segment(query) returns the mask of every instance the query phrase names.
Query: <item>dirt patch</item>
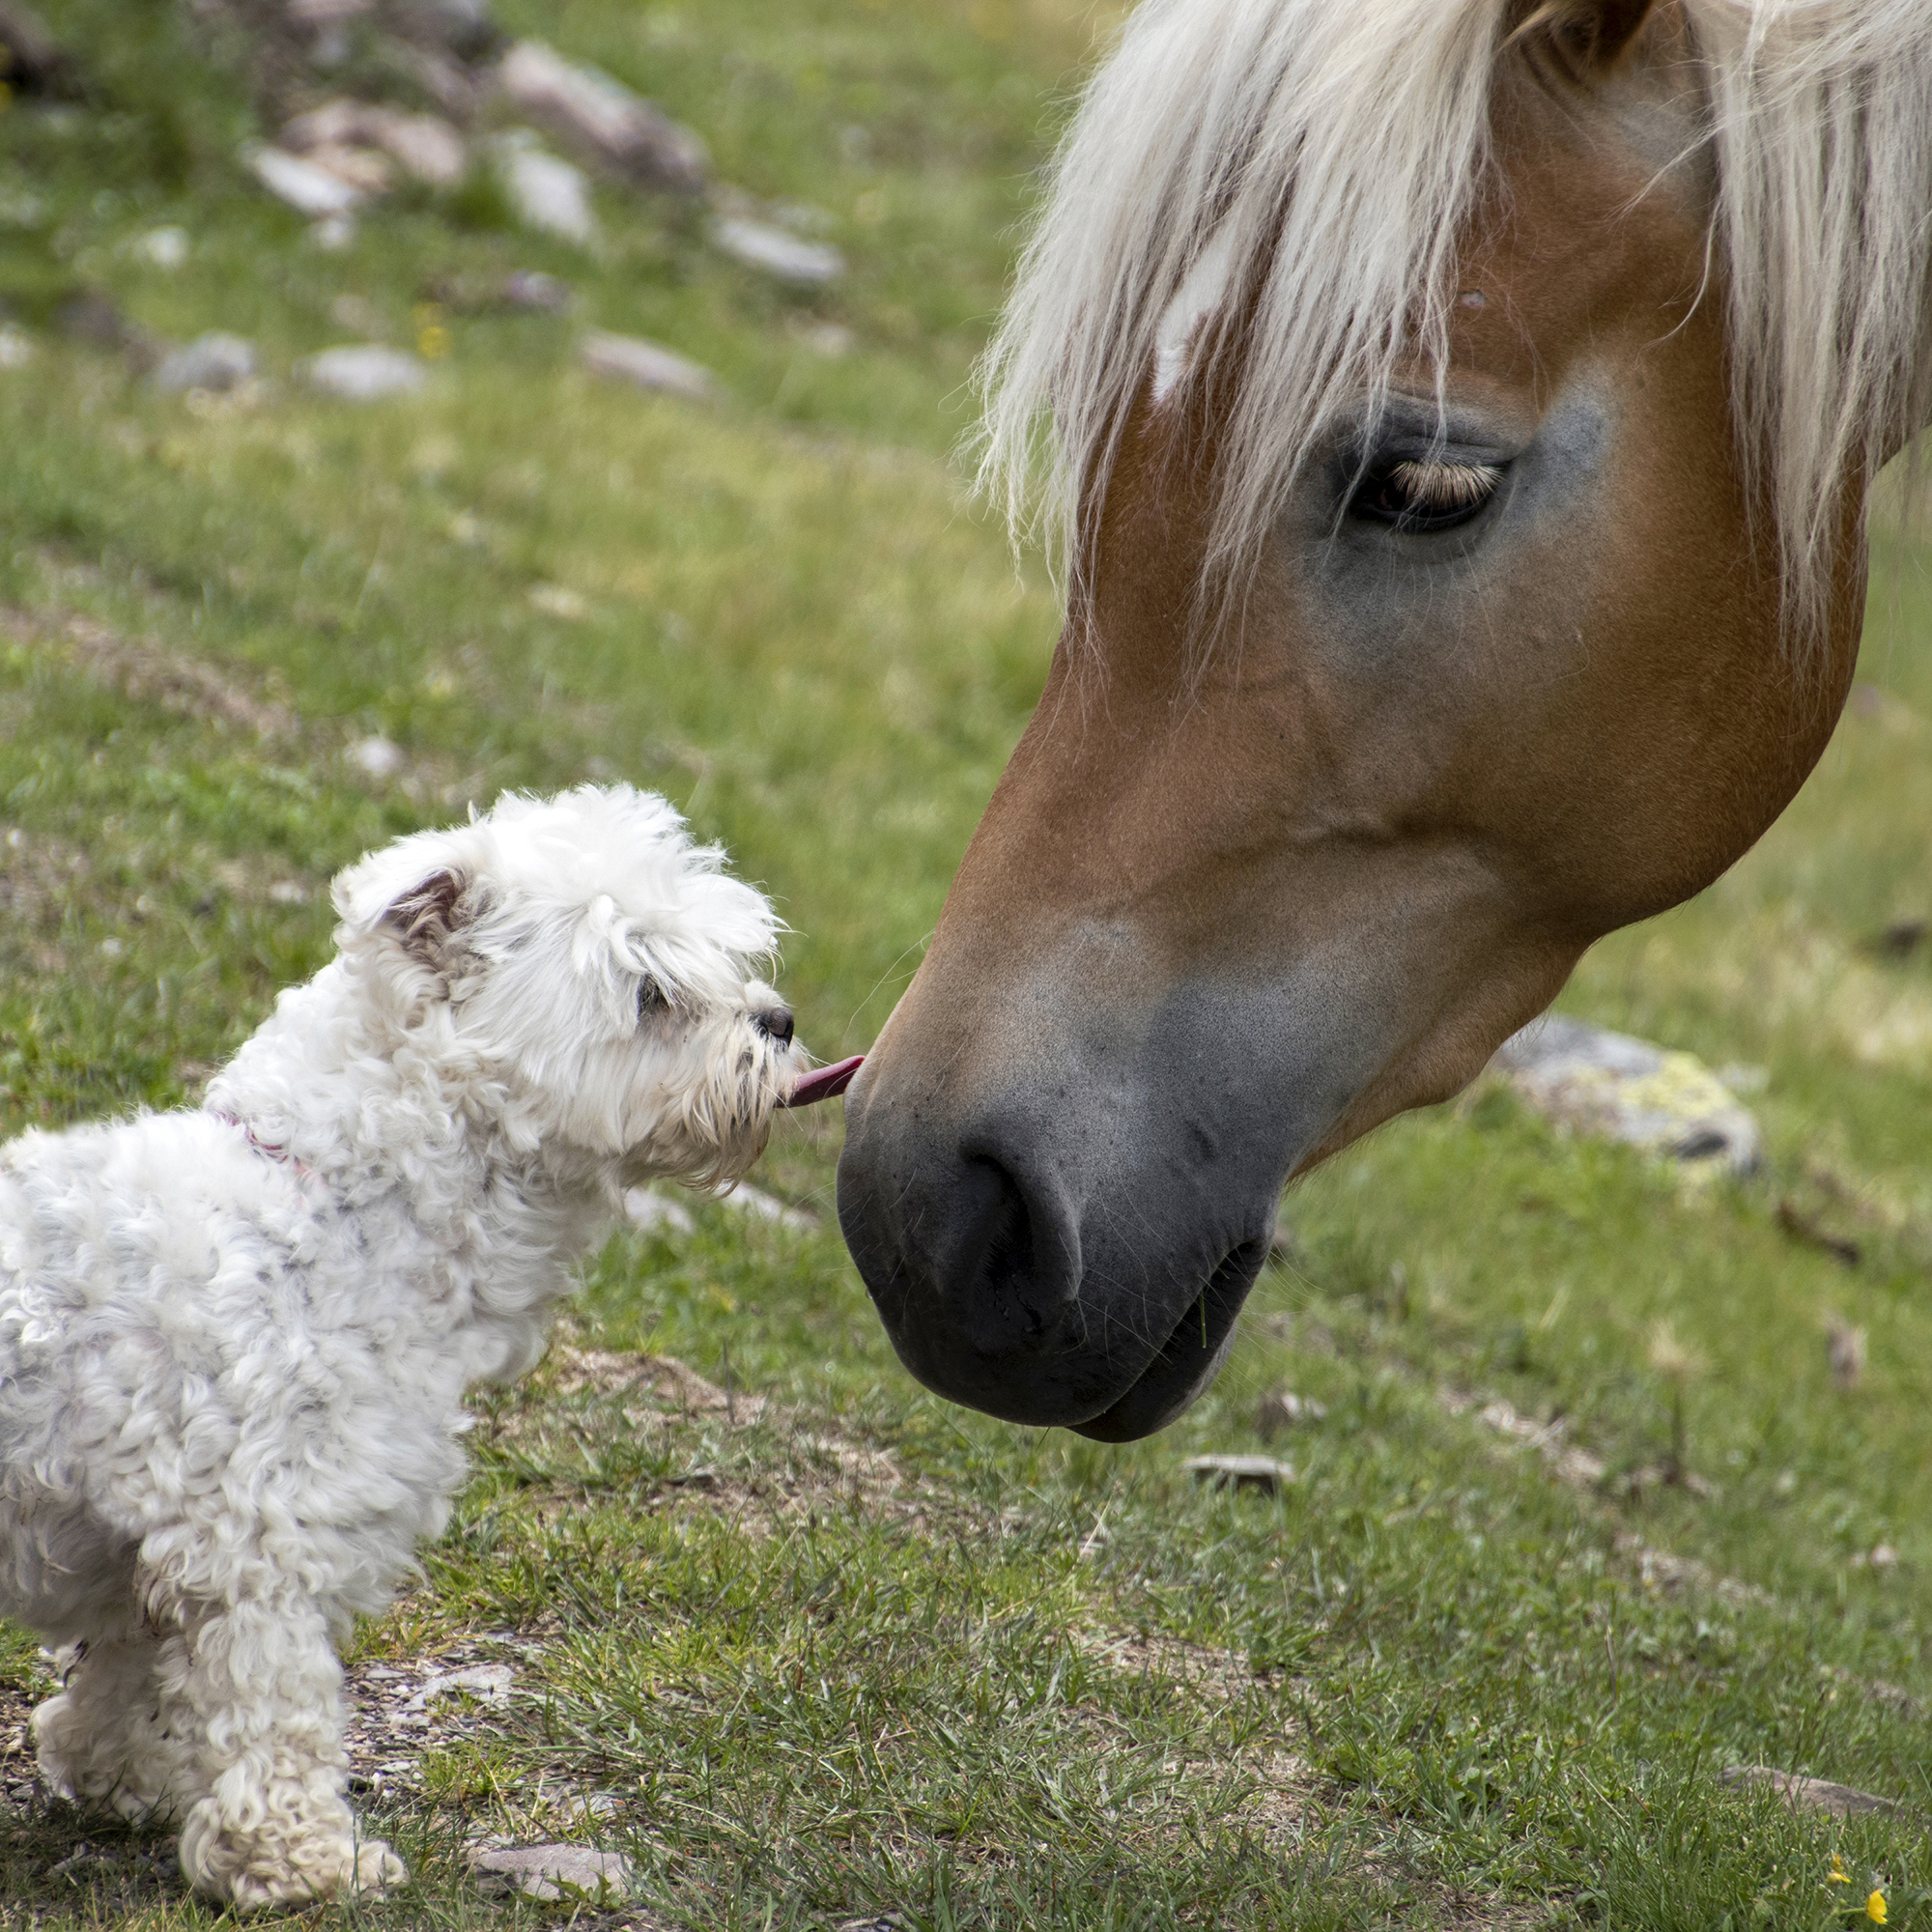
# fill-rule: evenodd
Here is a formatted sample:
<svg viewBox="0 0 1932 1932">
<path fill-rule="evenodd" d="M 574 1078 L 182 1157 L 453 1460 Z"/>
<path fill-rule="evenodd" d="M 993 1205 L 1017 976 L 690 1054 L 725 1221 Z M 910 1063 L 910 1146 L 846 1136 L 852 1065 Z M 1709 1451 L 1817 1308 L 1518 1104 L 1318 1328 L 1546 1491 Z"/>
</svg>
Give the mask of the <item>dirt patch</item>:
<svg viewBox="0 0 1932 1932">
<path fill-rule="evenodd" d="M 672 1465 L 647 1481 L 655 1499 L 696 1502 L 730 1516 L 753 1533 L 771 1533 L 830 1506 L 859 1508 L 920 1528 L 981 1517 L 951 1491 L 908 1474 L 889 1450 L 856 1440 L 835 1423 L 786 1407 L 768 1397 L 718 1386 L 674 1358 L 580 1348 L 559 1340 L 535 1375 L 508 1393 L 479 1397 L 478 1448 L 503 1453 L 526 1484 L 571 1501 L 609 1485 L 595 1463 L 597 1443 L 609 1439 L 612 1408 L 630 1442 Z"/>
<path fill-rule="evenodd" d="M 43 974 L 63 971 L 68 961 L 59 937 L 71 913 L 76 910 L 90 872 L 89 857 L 81 848 L 52 837 L 32 837 L 16 827 L 0 830 L 0 952 L 22 959 Z"/>
<path fill-rule="evenodd" d="M 73 611 L 31 611 L 15 607 L 0 607 L 0 633 L 29 647 L 56 646 L 66 658 L 99 681 L 131 698 L 221 728 L 242 727 L 268 741 L 294 738 L 298 723 L 289 708 L 252 694 L 208 661 L 172 650 L 155 640 L 128 638 L 96 618 Z"/>
</svg>

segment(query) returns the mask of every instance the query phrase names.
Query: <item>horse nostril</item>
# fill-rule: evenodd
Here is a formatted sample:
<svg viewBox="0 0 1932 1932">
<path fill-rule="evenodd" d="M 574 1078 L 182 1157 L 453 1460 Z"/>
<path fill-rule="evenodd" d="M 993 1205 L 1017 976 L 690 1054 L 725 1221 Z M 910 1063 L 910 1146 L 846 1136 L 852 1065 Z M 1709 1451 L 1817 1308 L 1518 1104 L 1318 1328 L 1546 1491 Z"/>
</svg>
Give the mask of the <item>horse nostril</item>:
<svg viewBox="0 0 1932 1932">
<path fill-rule="evenodd" d="M 794 1014 L 788 1008 L 781 1007 L 755 1014 L 753 1022 L 758 1031 L 781 1046 L 790 1045 L 794 1037 Z"/>
</svg>

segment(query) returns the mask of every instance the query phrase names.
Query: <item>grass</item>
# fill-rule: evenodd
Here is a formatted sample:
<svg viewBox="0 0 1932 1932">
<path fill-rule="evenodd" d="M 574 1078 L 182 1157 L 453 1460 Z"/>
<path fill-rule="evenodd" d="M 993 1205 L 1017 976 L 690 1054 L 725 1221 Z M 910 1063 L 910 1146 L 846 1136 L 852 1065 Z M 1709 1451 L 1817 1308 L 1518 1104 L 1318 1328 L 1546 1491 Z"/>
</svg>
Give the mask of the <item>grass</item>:
<svg viewBox="0 0 1932 1932">
<path fill-rule="evenodd" d="M 514 1642 L 524 1696 L 426 1762 L 420 1792 L 372 1807 L 418 1873 L 395 1901 L 323 1914 L 328 1924 L 822 1926 L 892 1912 L 912 1928 L 1415 1925 L 1845 1926 L 1882 1880 L 1892 1926 L 1929 1924 L 1931 1266 L 1932 957 L 1875 945 L 1887 925 L 1932 910 L 1932 599 L 1911 550 L 1884 559 L 1861 694 L 1806 793 L 1754 853 L 1694 904 L 1597 948 L 1562 1004 L 1752 1074 L 1770 1161 L 1757 1179 L 1697 1187 L 1626 1151 L 1558 1137 L 1493 1085 L 1390 1127 L 1304 1182 L 1287 1204 L 1295 1246 L 1263 1277 L 1221 1384 L 1166 1436 L 1122 1451 L 1003 1427 L 926 1399 L 895 1366 L 830 1222 L 835 1109 L 786 1124 L 759 1181 L 820 1217 L 798 1232 L 704 1205 L 689 1236 L 619 1236 L 589 1269 L 570 1346 L 675 1356 L 734 1395 L 724 1413 L 646 1414 L 611 1375 L 574 1386 L 560 1355 L 521 1390 L 479 1398 L 475 1478 L 417 1588 L 355 1640 L 360 1662 Z M 327 877 L 363 848 L 500 789 L 617 775 L 665 789 L 777 895 L 792 926 L 782 981 L 820 1055 L 862 1049 L 890 1009 L 1045 670 L 1055 606 L 966 503 L 950 459 L 1026 190 L 1094 22 L 1048 0 L 717 0 L 671 9 L 504 0 L 501 16 L 640 85 L 703 132 L 723 176 L 760 199 L 817 205 L 852 273 L 827 295 L 788 297 L 711 253 L 692 224 L 607 194 L 595 255 L 507 233 L 470 201 L 406 200 L 369 217 L 350 253 L 319 254 L 236 165 L 247 97 L 163 5 L 61 0 L 49 16 L 97 75 L 85 108 L 0 115 L 0 295 L 40 354 L 0 378 L 0 1108 L 9 1129 L 187 1099 L 286 985 L 327 957 Z M 204 1926 L 154 1840 L 33 1805 L 0 1816 L 0 1909 L 25 1924 Z M 554 1835 L 565 1791 L 611 1794 L 597 1832 L 635 1861 L 639 1894 L 622 1912 L 492 1901 L 464 1871 L 467 1834 Z M 155 395 L 110 352 L 60 340 L 50 322 L 77 284 L 171 338 L 227 327 L 257 340 L 273 385 L 210 406 Z M 361 410 L 321 401 L 289 380 L 298 356 L 373 327 L 407 343 L 433 298 L 451 344 L 423 396 Z M 731 399 L 710 412 L 595 385 L 571 352 L 586 324 L 654 334 L 719 371 Z M 1177 1468 L 1196 1449 L 1254 1449 L 1257 1398 L 1284 1383 L 1326 1407 L 1283 1444 L 1298 1478 L 1276 1496 L 1198 1492 Z M 1739 1761 L 1831 1776 L 1901 1802 L 1900 1819 L 1801 1816 L 1716 1777 Z M 515 315 L 471 298 L 510 267 L 562 274 L 578 296 L 567 322 Z M 1498 1399 L 1598 1458 L 1604 1479 L 1579 1485 L 1481 1412 Z M 1854 1391 L 1827 1375 L 1824 1322 L 1864 1327 L 1870 1361 Z M 128 244 L 163 221 L 190 232 L 189 264 L 169 275 Z M 373 781 L 344 753 L 375 732 L 404 749 L 402 773 Z M 1675 1383 L 1656 1366 L 1659 1321 L 1703 1365 Z M 1679 1405 L 1691 1486 L 1658 1482 Z M 1792 1227 L 1857 1242 L 1852 1267 Z"/>
</svg>

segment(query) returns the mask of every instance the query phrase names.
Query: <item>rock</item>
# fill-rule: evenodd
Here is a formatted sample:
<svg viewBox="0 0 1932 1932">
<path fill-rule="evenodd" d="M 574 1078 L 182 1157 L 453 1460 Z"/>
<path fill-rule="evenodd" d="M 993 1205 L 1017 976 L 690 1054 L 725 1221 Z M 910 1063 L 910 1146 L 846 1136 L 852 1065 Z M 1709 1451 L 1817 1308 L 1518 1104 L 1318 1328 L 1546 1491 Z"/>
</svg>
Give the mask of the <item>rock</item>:
<svg viewBox="0 0 1932 1932">
<path fill-rule="evenodd" d="M 367 776 L 380 781 L 394 777 L 404 766 L 405 756 L 401 749 L 385 737 L 379 734 L 363 738 L 349 747 L 346 755 L 349 761 Z"/>
<path fill-rule="evenodd" d="M 0 0 L 0 81 L 14 92 L 63 98 L 76 98 L 82 91 L 80 76 L 74 62 L 60 47 L 39 14 L 23 0 Z"/>
<path fill-rule="evenodd" d="M 340 96 L 292 119 L 282 129 L 281 147 L 342 175 L 344 170 L 337 156 L 360 151 L 377 151 L 413 177 L 436 186 L 452 187 L 461 182 L 468 168 L 468 151 L 456 128 L 439 116 L 410 113 Z M 356 184 L 357 176 L 352 171 L 343 177 Z"/>
<path fill-rule="evenodd" d="M 1255 1427 L 1264 1441 L 1271 1441 L 1291 1429 L 1322 1421 L 1328 1412 L 1323 1405 L 1285 1389 L 1278 1389 L 1264 1396 L 1258 1407 Z"/>
<path fill-rule="evenodd" d="M 1526 1027 L 1504 1043 L 1492 1062 L 1527 1103 L 1555 1122 L 1628 1143 L 1652 1153 L 1688 1161 L 1715 1161 L 1735 1175 L 1752 1172 L 1761 1160 L 1761 1135 L 1754 1118 L 1696 1057 L 1564 1016 L 1548 1016 Z"/>
<path fill-rule="evenodd" d="M 532 609 L 541 613 L 561 621 L 573 622 L 582 621 L 588 613 L 588 605 L 581 594 L 564 585 L 542 583 L 532 587 L 527 594 L 527 600 Z"/>
<path fill-rule="evenodd" d="M 748 1216 L 795 1231 L 810 1230 L 817 1225 L 815 1216 L 788 1206 L 773 1196 L 747 1183 L 741 1182 L 716 1197 L 724 1207 Z"/>
<path fill-rule="evenodd" d="M 12 325 L 0 325 L 0 371 L 11 371 L 25 368 L 34 360 L 37 353 L 36 346 L 31 338 Z"/>
<path fill-rule="evenodd" d="M 599 69 L 567 61 L 546 43 L 525 40 L 514 44 L 496 70 L 497 87 L 520 112 L 605 174 L 635 185 L 695 197 L 703 194 L 709 173 L 704 147 L 696 135 Z"/>
<path fill-rule="evenodd" d="M 440 1696 L 460 1693 L 468 1695 L 477 1702 L 503 1708 L 509 1704 L 514 1681 L 514 1669 L 509 1664 L 494 1663 L 436 1673 L 425 1679 L 404 1708 L 415 1711 L 426 1710 L 430 1702 Z"/>
<path fill-rule="evenodd" d="M 630 1877 L 628 1862 L 622 1856 L 566 1844 L 550 1844 L 540 1846 L 478 1851 L 471 1856 L 471 1866 L 478 1874 L 497 1879 L 503 1888 L 537 1900 L 557 1900 L 569 1893 L 582 1893 L 600 1900 L 608 1894 L 624 1895 Z"/>
<path fill-rule="evenodd" d="M 185 264 L 189 251 L 189 239 L 185 230 L 178 225 L 163 225 L 141 235 L 130 244 L 129 253 L 149 266 L 171 271 L 178 270 Z"/>
<path fill-rule="evenodd" d="M 851 353 L 857 345 L 857 338 L 851 329 L 836 322 L 820 321 L 805 321 L 791 329 L 795 338 L 811 353 L 829 359 L 839 359 Z"/>
<path fill-rule="evenodd" d="M 838 250 L 829 244 L 803 240 L 779 227 L 747 218 L 725 217 L 713 223 L 710 233 L 714 244 L 739 262 L 779 278 L 801 285 L 821 286 L 839 278 L 845 271 L 845 260 Z"/>
<path fill-rule="evenodd" d="M 681 1236 L 687 1236 L 694 1232 L 696 1222 L 686 1208 L 652 1186 L 629 1189 L 623 1197 L 623 1211 L 632 1225 L 643 1232 Z"/>
<path fill-rule="evenodd" d="M 1866 1340 L 1864 1328 L 1851 1324 L 1834 1315 L 1827 1317 L 1826 1339 L 1828 1365 L 1833 1385 L 1841 1390 L 1849 1391 L 1858 1387 L 1861 1379 L 1865 1363 Z"/>
<path fill-rule="evenodd" d="M 579 354 L 583 366 L 595 375 L 625 381 L 643 388 L 679 395 L 697 401 L 716 401 L 720 395 L 720 387 L 711 373 L 663 346 L 644 339 L 590 330 L 582 338 Z"/>
<path fill-rule="evenodd" d="M 312 224 L 306 238 L 313 245 L 326 252 L 340 252 L 352 245 L 356 238 L 357 230 L 353 215 L 345 213 L 328 216 Z"/>
<path fill-rule="evenodd" d="M 333 172 L 277 147 L 257 144 L 243 150 L 243 160 L 260 183 L 272 194 L 309 219 L 319 219 L 345 214 L 365 199 L 362 191 Z"/>
<path fill-rule="evenodd" d="M 574 302 L 571 287 L 557 277 L 538 270 L 516 270 L 506 277 L 502 287 L 502 299 L 507 306 L 532 312 L 556 315 L 567 312 Z"/>
<path fill-rule="evenodd" d="M 251 379 L 256 371 L 256 352 L 251 342 L 230 333 L 213 330 L 163 357 L 153 373 L 152 380 L 156 388 L 167 394 L 195 390 L 224 392 Z"/>
<path fill-rule="evenodd" d="M 1759 1765 L 1730 1766 L 1719 1773 L 1719 1782 L 1735 1788 L 1768 1787 L 1782 1796 L 1794 1809 L 1817 1809 L 1843 1816 L 1864 1813 L 1903 1816 L 1906 1808 L 1894 1801 L 1833 1782 L 1793 1774 Z"/>
<path fill-rule="evenodd" d="M 307 385 L 342 400 L 366 401 L 420 391 L 426 380 L 426 366 L 413 355 L 381 344 L 340 346 L 317 354 L 297 365 L 297 374 Z"/>
<path fill-rule="evenodd" d="M 578 167 L 545 151 L 528 130 L 520 129 L 501 135 L 493 145 L 493 162 L 513 213 L 524 225 L 587 246 L 596 240 L 597 229 L 590 203 L 587 179 Z"/>
<path fill-rule="evenodd" d="M 1295 1473 L 1292 1465 L 1269 1457 L 1245 1455 L 1205 1455 L 1185 1460 L 1180 1467 L 1201 1483 L 1215 1488 L 1251 1488 L 1272 1494 L 1293 1481 Z"/>
</svg>

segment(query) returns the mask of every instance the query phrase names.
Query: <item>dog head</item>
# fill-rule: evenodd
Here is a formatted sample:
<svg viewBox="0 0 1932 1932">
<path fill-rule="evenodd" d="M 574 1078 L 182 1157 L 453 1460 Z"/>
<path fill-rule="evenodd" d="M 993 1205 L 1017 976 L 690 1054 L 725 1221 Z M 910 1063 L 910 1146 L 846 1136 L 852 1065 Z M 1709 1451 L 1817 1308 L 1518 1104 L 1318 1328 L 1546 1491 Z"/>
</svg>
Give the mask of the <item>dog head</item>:
<svg viewBox="0 0 1932 1932">
<path fill-rule="evenodd" d="M 510 793 L 466 826 L 411 836 L 349 867 L 334 883 L 342 958 L 360 985 L 370 1023 L 392 1041 L 391 1051 L 428 1056 L 438 1084 L 490 1122 L 517 1153 L 592 1164 L 625 1186 L 658 1175 L 704 1185 L 738 1178 L 763 1151 L 774 1110 L 806 1065 L 787 1008 L 750 969 L 772 954 L 780 923 L 761 894 L 724 873 L 721 850 L 694 843 L 677 812 L 662 798 L 627 787 L 582 786 L 546 801 Z"/>
</svg>

